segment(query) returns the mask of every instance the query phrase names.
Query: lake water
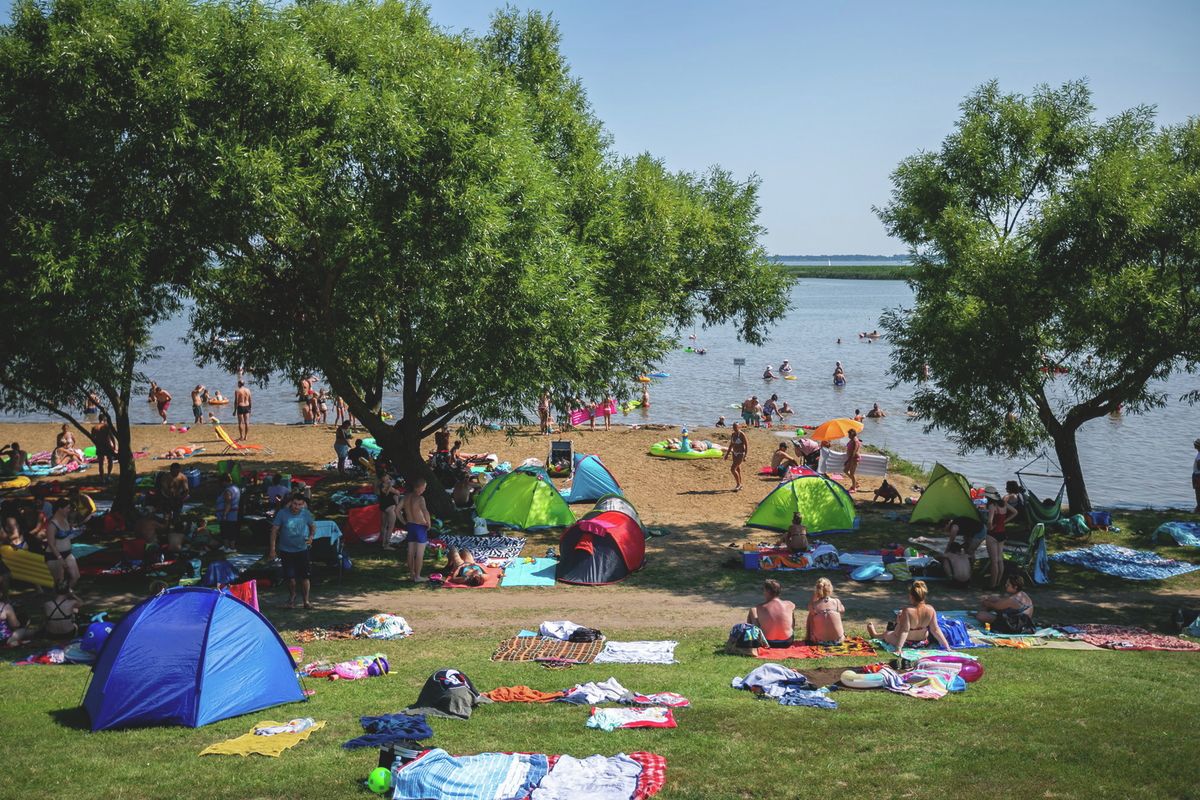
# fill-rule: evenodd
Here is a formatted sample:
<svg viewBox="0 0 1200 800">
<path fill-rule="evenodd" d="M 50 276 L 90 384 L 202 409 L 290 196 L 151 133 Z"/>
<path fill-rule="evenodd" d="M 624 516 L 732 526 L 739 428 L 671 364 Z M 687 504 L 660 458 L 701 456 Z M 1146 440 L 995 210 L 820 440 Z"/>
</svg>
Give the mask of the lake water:
<svg viewBox="0 0 1200 800">
<path fill-rule="evenodd" d="M 797 411 L 791 422 L 813 424 L 879 403 L 891 415 L 883 420 L 866 420 L 864 442 L 891 450 L 927 468 L 939 460 L 979 483 L 1001 484 L 1030 459 L 1008 461 L 979 454 L 960 455 L 940 432 L 924 433 L 921 425 L 903 416 L 909 398 L 906 388 L 888 389 L 889 346 L 885 339 L 868 345 L 857 338 L 857 332 L 875 330 L 882 310 L 912 303 L 912 291 L 901 281 L 803 279 L 792 290 L 792 313 L 778 324 L 767 346 L 754 347 L 738 342 L 731 326 L 696 330 L 697 341 L 680 343 L 708 349 L 704 357 L 681 350 L 669 354 L 660 368 L 672 377 L 655 381 L 650 387 L 652 406 L 648 411 L 637 410 L 616 420 L 711 426 L 722 413 L 731 423 L 739 414 L 729 406 L 753 393 L 764 399 L 775 392 Z M 1193 499 L 1189 478 L 1193 451 L 1191 443 L 1200 433 L 1195 409 L 1174 399 L 1200 385 L 1196 376 L 1176 375 L 1165 385 L 1171 400 L 1167 407 L 1143 416 L 1095 419 L 1084 426 L 1078 440 L 1093 503 L 1111 506 L 1192 507 Z M 181 340 L 187 329 L 186 315 L 163 323 L 155 331 L 156 344 L 162 347 L 161 357 L 144 370 L 174 395 L 170 417 L 172 422 L 191 422 L 189 391 L 198 382 L 232 397 L 237 378 L 220 369 L 195 367 L 190 346 Z M 254 387 L 254 423 L 294 423 L 301 419 L 293 385 L 278 379 L 265 388 Z M 777 366 L 789 358 L 797 381 L 761 381 L 764 365 Z M 135 402 L 131 419 L 139 423 L 158 422 L 157 414 L 148 402 Z M 841 360 L 848 376 L 848 386 L 835 389 L 830 378 L 835 361 Z M 1056 494 L 1059 481 L 1032 479 L 1029 484 L 1044 496 Z M 232 418 L 231 405 L 216 411 L 223 420 Z M 734 357 L 747 359 L 740 371 L 733 364 Z M 23 420 L 46 420 L 45 416 L 27 416 Z"/>
</svg>

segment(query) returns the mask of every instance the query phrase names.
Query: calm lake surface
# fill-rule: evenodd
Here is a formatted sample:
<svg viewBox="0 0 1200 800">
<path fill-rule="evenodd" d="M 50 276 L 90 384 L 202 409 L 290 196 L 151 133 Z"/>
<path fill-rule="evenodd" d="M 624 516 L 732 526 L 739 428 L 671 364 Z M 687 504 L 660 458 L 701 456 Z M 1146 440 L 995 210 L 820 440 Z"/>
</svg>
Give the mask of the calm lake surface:
<svg viewBox="0 0 1200 800">
<path fill-rule="evenodd" d="M 891 415 L 883 420 L 866 420 L 864 442 L 891 450 L 928 469 L 936 460 L 964 473 L 974 482 L 1001 485 L 1029 458 L 1008 461 L 976 453 L 961 456 L 941 432 L 924 433 L 921 425 L 903 415 L 910 396 L 905 387 L 888 389 L 889 343 L 882 339 L 870 345 L 857 338 L 858 332 L 875 330 L 882 310 L 912 304 L 912 290 L 902 281 L 803 279 L 792 290 L 792 313 L 779 324 L 767 345 L 755 348 L 738 342 L 731 326 L 697 329 L 694 343 L 684 338 L 680 344 L 706 348 L 704 356 L 679 350 L 668 355 L 660 369 L 671 377 L 654 381 L 650 388 L 652 407 L 616 419 L 629 424 L 645 422 L 709 426 L 723 413 L 731 423 L 739 413 L 729 406 L 754 393 L 764 400 L 775 392 L 796 410 L 791 424 L 817 424 L 834 416 L 851 416 L 857 407 L 865 411 L 876 401 Z M 1080 434 L 1080 450 L 1094 503 L 1117 507 L 1191 507 L 1194 500 L 1190 485 L 1193 440 L 1200 434 L 1195 408 L 1177 401 L 1178 397 L 1200 385 L 1197 376 L 1175 375 L 1164 385 L 1171 400 L 1166 407 L 1143 416 L 1106 417 L 1086 423 Z M 171 422 L 191 422 L 189 391 L 199 382 L 232 397 L 237 378 L 220 369 L 195 367 L 190 346 L 182 340 L 187 330 L 186 314 L 159 325 L 154 334 L 162 356 L 145 367 L 145 372 L 172 392 Z M 295 423 L 301 419 L 294 386 L 279 379 L 264 388 L 254 387 L 254 423 Z M 797 381 L 762 381 L 761 375 L 767 363 L 777 368 L 783 359 L 790 359 Z M 138 401 L 133 411 L 133 420 L 144 424 L 159 421 L 152 405 Z M 830 380 L 835 361 L 841 361 L 849 378 L 845 388 L 835 388 Z M 1028 482 L 1042 495 L 1056 494 L 1059 481 L 1036 478 Z M 231 405 L 214 409 L 221 419 L 232 419 Z M 47 420 L 44 415 L 6 419 Z M 740 372 L 732 360 L 747 359 Z"/>
</svg>

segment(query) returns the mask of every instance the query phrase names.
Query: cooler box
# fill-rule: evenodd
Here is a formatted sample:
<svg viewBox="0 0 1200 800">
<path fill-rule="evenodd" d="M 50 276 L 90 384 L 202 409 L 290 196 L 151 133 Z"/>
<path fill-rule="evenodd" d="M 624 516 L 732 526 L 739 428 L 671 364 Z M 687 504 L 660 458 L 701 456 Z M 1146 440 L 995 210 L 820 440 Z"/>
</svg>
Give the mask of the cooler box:
<svg viewBox="0 0 1200 800">
<path fill-rule="evenodd" d="M 186 477 L 190 488 L 194 489 L 199 487 L 201 483 L 201 470 L 197 467 L 193 467 L 182 471 Z"/>
</svg>

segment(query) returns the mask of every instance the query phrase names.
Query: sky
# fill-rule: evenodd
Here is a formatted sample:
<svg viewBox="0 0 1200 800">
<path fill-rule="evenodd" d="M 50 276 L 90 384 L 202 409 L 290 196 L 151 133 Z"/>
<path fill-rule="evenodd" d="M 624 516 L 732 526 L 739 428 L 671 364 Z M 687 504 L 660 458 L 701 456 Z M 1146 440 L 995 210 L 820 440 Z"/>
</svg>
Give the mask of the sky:
<svg viewBox="0 0 1200 800">
<path fill-rule="evenodd" d="M 905 246 L 886 235 L 870 207 L 888 202 L 891 172 L 904 156 L 937 147 L 953 126 L 961 99 L 978 85 L 996 78 L 1004 91 L 1030 92 L 1039 84 L 1087 78 L 1101 119 L 1140 104 L 1157 106 L 1161 124 L 1179 123 L 1200 111 L 1200 0 L 1122 2 L 1065 0 L 1011 0 L 1003 3 L 854 0 L 846 3 L 571 0 L 538 3 L 519 0 L 513 5 L 551 12 L 561 27 L 564 53 L 622 154 L 650 152 L 675 170 L 700 171 L 716 163 L 740 176 L 758 175 L 766 249 L 775 254 L 902 253 Z M 430 0 L 433 21 L 450 30 L 484 31 L 499 0 Z M 0 20 L 7 20 L 10 0 L 0 0 Z"/>
</svg>

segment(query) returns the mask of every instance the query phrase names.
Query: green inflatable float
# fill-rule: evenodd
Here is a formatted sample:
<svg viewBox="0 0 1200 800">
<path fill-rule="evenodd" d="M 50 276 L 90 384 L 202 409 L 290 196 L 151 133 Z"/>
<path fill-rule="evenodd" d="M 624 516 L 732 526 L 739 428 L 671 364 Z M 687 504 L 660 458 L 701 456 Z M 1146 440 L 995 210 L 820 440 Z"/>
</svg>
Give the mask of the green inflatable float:
<svg viewBox="0 0 1200 800">
<path fill-rule="evenodd" d="M 660 457 L 683 460 L 722 458 L 724 454 L 719 448 L 711 447 L 701 450 L 690 450 L 686 452 L 671 449 L 668 441 L 660 441 L 651 446 L 649 450 L 649 455 Z"/>
</svg>

